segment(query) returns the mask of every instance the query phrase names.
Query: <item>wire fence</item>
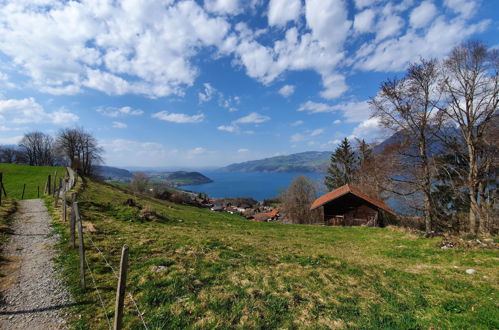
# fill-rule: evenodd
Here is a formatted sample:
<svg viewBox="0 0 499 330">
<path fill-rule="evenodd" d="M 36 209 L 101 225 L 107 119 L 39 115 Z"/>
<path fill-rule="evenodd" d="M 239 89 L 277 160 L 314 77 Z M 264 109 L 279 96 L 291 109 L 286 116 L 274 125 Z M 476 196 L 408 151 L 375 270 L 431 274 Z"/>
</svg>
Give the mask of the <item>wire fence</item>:
<svg viewBox="0 0 499 330">
<path fill-rule="evenodd" d="M 121 291 L 122 281 L 125 283 L 128 260 L 128 246 L 123 246 L 122 257 L 119 272 L 112 266 L 110 260 L 96 243 L 92 237 L 91 232 L 83 230 L 83 225 L 79 210 L 76 193 L 73 193 L 70 203 L 71 207 L 70 230 L 70 239 L 71 247 L 75 247 L 75 226 L 78 225 L 79 239 L 80 243 L 78 247 L 80 251 L 80 272 L 82 287 L 86 289 L 85 273 L 89 274 L 92 282 L 94 291 L 103 310 L 106 321 L 109 329 L 121 329 L 121 319 L 123 314 L 124 294 L 126 284 L 123 284 L 123 288 Z M 87 258 L 85 258 L 85 241 L 90 242 L 91 246 L 102 259 L 105 266 L 110 269 L 118 284 L 115 309 L 114 322 L 114 327 L 107 309 L 105 301 L 98 287 L 98 283 L 96 279 L 95 272 L 92 268 Z M 64 222 L 66 218 L 66 193 L 75 187 L 77 176 L 74 171 L 68 169 L 68 177 L 65 184 L 61 184 L 58 193 L 54 193 L 54 205 L 57 205 L 59 199 L 62 199 L 62 209 Z M 144 319 L 144 314 L 141 310 L 135 298 L 131 292 L 126 293 L 132 303 L 139 319 L 145 329 L 149 329 Z M 123 257 L 126 251 L 126 258 Z M 122 265 L 125 259 L 125 266 Z"/>
</svg>

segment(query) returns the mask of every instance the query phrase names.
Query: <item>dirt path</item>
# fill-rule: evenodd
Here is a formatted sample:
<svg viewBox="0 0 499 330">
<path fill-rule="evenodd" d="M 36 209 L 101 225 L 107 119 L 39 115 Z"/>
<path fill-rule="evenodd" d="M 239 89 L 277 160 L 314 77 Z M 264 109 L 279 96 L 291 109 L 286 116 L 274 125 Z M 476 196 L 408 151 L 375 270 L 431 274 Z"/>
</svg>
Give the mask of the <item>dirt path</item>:
<svg viewBox="0 0 499 330">
<path fill-rule="evenodd" d="M 3 255 L 9 260 L 2 269 L 2 273 L 7 276 L 0 279 L 0 289 L 2 297 L 0 304 L 0 329 L 63 329 L 67 328 L 64 318 L 67 313 L 67 307 L 71 302 L 70 295 L 58 279 L 52 260 L 54 253 L 53 247 L 57 242 L 57 237 L 50 235 L 51 229 L 49 225 L 51 220 L 43 201 L 38 199 L 20 201 L 18 211 L 15 216 L 12 227 L 13 234 L 10 240 L 4 247 Z"/>
</svg>

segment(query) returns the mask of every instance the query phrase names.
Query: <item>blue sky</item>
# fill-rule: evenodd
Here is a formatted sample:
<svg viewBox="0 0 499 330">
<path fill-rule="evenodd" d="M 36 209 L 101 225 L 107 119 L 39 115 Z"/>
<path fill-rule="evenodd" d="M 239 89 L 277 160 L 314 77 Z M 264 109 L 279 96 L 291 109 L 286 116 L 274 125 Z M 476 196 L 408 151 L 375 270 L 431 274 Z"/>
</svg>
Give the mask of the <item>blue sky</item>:
<svg viewBox="0 0 499 330">
<path fill-rule="evenodd" d="M 498 0 L 399 0 L 395 1 L 365 0 L 346 1 L 342 0 L 177 0 L 149 1 L 139 0 L 107 1 L 5 0 L 0 3 L 0 144 L 16 143 L 25 132 L 38 129 L 55 135 L 60 128 L 80 125 L 92 132 L 104 148 L 106 164 L 121 166 L 190 167 L 217 166 L 247 160 L 311 150 L 332 150 L 343 136 L 358 137 L 373 141 L 389 134 L 378 127 L 377 119 L 372 119 L 366 101 L 376 94 L 381 80 L 401 74 L 408 64 L 422 57 L 444 58 L 456 44 L 471 38 L 483 39 L 490 47 L 499 47 Z"/>
</svg>

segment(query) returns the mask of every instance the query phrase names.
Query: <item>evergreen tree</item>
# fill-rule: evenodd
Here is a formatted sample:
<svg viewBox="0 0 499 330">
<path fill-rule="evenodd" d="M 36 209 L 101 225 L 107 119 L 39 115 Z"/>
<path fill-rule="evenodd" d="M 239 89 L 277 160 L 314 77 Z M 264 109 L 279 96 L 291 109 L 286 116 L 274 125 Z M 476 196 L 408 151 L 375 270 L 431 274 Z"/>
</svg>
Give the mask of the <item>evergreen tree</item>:
<svg viewBox="0 0 499 330">
<path fill-rule="evenodd" d="M 346 184 L 351 184 L 354 179 L 354 173 L 357 166 L 357 162 L 356 155 L 347 138 L 345 138 L 331 156 L 331 163 L 328 169 L 328 174 L 325 178 L 324 184 L 325 184 L 328 190 L 333 190 Z"/>
</svg>

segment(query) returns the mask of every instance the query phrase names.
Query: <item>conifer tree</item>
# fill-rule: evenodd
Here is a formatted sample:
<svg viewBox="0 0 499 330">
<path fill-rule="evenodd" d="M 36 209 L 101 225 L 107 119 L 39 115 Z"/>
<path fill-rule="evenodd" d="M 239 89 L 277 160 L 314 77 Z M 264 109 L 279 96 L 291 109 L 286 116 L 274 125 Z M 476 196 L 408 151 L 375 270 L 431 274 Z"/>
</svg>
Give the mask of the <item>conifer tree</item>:
<svg viewBox="0 0 499 330">
<path fill-rule="evenodd" d="M 354 179 L 354 173 L 357 166 L 357 162 L 356 155 L 347 138 L 345 138 L 335 150 L 331 157 L 331 163 L 328 169 L 328 174 L 325 178 L 324 184 L 325 184 L 328 190 L 333 190 L 343 185 L 352 183 Z"/>
</svg>

